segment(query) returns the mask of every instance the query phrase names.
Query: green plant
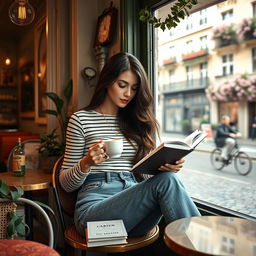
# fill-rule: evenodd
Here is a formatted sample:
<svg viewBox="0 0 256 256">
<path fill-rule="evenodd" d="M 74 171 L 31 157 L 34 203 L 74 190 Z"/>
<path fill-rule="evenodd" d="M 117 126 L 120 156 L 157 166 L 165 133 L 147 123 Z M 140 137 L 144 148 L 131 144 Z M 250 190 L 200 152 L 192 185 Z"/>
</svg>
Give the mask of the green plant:
<svg viewBox="0 0 256 256">
<path fill-rule="evenodd" d="M 161 18 L 157 18 L 151 14 L 150 10 L 147 9 L 147 8 L 140 10 L 139 15 L 139 19 L 143 22 L 147 22 L 153 25 L 153 27 L 157 28 L 159 27 L 164 31 L 166 28 L 170 30 L 172 27 L 176 27 L 180 21 L 180 19 L 184 19 L 186 15 L 189 16 L 189 11 L 187 11 L 193 7 L 193 5 L 196 5 L 198 1 L 196 0 L 177 0 L 170 8 L 171 12 L 172 13 L 168 14 L 164 21 L 161 21 Z"/>
<path fill-rule="evenodd" d="M 72 95 L 73 89 L 73 84 L 72 80 L 70 80 L 65 88 L 63 93 L 64 97 L 64 99 L 63 99 L 53 92 L 47 92 L 46 95 L 49 99 L 51 99 L 55 106 L 55 109 L 48 109 L 44 111 L 47 114 L 52 115 L 56 117 L 58 121 L 60 129 L 60 141 L 58 135 L 56 135 L 56 129 L 53 130 L 50 134 L 44 135 L 41 136 L 41 141 L 42 145 L 40 147 L 39 151 L 41 155 L 46 156 L 57 156 L 63 154 L 64 150 L 65 142 L 65 136 L 69 118 L 68 110 Z"/>
<path fill-rule="evenodd" d="M 6 231 L 7 232 L 7 236 L 9 239 L 13 239 L 14 237 L 20 235 L 18 236 L 24 237 L 28 234 L 30 229 L 29 228 L 27 224 L 23 221 L 23 217 L 19 216 L 13 211 L 9 212 L 7 217 L 8 219 L 8 223 Z M 0 197 L 2 200 L 2 202 L 7 202 L 9 201 L 14 202 L 18 200 L 24 193 L 23 189 L 17 186 L 14 186 L 12 190 L 7 184 L 5 184 L 1 179 L 0 181 Z M 38 205 L 47 209 L 54 215 L 54 213 L 52 209 L 48 206 L 47 205 L 37 201 L 33 201 Z"/>
<path fill-rule="evenodd" d="M 58 139 L 59 136 L 56 133 L 56 129 L 54 129 L 51 133 L 47 134 L 44 134 L 40 136 L 40 140 L 41 144 L 40 143 L 39 151 L 40 155 L 44 157 L 55 156 L 59 156 L 63 154 L 64 152 L 64 144 L 60 143 Z"/>
</svg>

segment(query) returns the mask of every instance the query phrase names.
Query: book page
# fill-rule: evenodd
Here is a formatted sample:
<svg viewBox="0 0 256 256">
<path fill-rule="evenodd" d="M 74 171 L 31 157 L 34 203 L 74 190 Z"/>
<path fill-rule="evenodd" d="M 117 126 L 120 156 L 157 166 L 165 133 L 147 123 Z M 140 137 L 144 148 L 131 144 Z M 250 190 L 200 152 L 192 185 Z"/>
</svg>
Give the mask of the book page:
<svg viewBox="0 0 256 256">
<path fill-rule="evenodd" d="M 184 140 L 185 143 L 191 147 L 192 147 L 193 144 L 197 137 L 198 136 L 202 133 L 202 132 L 198 130 L 195 130 L 194 132 L 187 136 Z"/>
</svg>

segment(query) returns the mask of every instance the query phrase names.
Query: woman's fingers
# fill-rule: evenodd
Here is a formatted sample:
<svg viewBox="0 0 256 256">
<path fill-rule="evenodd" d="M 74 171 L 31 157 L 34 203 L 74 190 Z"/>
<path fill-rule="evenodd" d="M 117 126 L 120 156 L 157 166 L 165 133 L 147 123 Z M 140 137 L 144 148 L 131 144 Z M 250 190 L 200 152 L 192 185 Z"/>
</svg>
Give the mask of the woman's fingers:
<svg viewBox="0 0 256 256">
<path fill-rule="evenodd" d="M 162 171 L 166 171 L 177 172 L 181 170 L 183 166 L 185 161 L 183 160 L 185 159 L 181 159 L 175 162 L 177 163 L 174 164 L 168 164 L 168 163 L 164 165 L 160 166 L 159 170 Z"/>
<path fill-rule="evenodd" d="M 109 158 L 106 154 L 103 146 L 104 146 L 103 140 L 99 142 L 94 144 L 89 148 L 89 155 L 91 158 L 91 159 L 95 165 L 99 164 L 105 161 Z"/>
</svg>

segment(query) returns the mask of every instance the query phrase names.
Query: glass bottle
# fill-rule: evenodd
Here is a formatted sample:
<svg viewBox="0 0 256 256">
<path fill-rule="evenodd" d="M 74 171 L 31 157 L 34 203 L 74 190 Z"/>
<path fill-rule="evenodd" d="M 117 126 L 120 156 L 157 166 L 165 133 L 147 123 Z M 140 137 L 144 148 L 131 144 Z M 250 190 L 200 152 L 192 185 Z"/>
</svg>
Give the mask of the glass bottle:
<svg viewBox="0 0 256 256">
<path fill-rule="evenodd" d="M 14 150 L 13 155 L 13 165 L 12 169 L 14 177 L 15 176 L 24 176 L 25 174 L 25 154 L 22 143 L 21 142 L 21 138 L 18 138 L 18 141 Z"/>
</svg>

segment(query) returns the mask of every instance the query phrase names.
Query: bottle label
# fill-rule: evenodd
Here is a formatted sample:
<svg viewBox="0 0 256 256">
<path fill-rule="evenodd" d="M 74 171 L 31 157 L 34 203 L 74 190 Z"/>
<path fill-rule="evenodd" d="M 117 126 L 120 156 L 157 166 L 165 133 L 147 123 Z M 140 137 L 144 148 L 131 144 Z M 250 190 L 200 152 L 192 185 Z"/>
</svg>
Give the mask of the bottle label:
<svg viewBox="0 0 256 256">
<path fill-rule="evenodd" d="M 23 155 L 14 155 L 13 158 L 13 169 L 12 167 L 13 172 L 23 172 L 25 169 L 25 156 Z"/>
</svg>

